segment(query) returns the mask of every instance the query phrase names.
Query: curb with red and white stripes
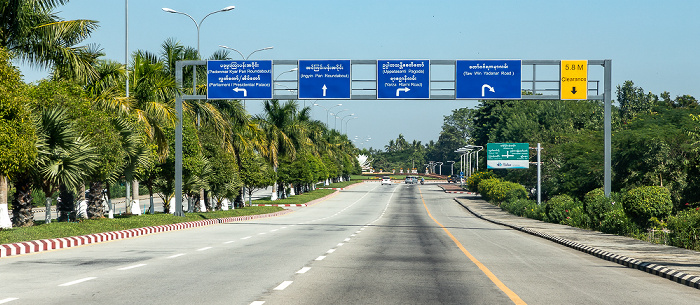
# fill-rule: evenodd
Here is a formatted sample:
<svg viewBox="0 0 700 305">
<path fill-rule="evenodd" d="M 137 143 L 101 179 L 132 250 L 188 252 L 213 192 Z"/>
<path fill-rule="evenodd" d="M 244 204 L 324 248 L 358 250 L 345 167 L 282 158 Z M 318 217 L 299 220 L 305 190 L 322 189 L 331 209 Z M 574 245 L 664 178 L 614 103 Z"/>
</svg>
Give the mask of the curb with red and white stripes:
<svg viewBox="0 0 700 305">
<path fill-rule="evenodd" d="M 39 240 L 0 245 L 0 258 L 12 256 L 67 248 L 103 242 L 131 238 L 151 234 L 205 226 L 214 224 L 238 222 L 280 216 L 294 211 L 290 210 L 285 210 L 273 213 L 213 219 L 149 227 L 102 233 L 71 237 Z"/>
</svg>

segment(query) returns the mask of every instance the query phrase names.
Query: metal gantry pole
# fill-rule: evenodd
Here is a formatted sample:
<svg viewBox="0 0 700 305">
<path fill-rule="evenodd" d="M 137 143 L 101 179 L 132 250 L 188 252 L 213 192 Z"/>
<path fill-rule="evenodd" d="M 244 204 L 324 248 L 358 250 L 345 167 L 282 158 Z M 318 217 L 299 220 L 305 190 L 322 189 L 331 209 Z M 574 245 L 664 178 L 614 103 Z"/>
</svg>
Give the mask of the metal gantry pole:
<svg viewBox="0 0 700 305">
<path fill-rule="evenodd" d="M 612 86 L 611 82 L 612 76 L 612 60 L 606 59 L 604 62 L 604 135 L 604 193 L 606 197 L 610 198 L 611 188 L 611 102 Z"/>
</svg>

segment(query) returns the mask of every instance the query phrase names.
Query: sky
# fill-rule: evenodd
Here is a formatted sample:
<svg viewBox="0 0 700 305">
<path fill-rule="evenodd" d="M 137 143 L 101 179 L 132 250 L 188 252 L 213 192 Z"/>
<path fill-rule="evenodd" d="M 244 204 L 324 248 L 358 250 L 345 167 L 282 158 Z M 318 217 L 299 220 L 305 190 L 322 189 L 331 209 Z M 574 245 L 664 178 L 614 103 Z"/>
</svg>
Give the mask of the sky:
<svg viewBox="0 0 700 305">
<path fill-rule="evenodd" d="M 700 44 L 700 0 L 592 0 L 582 1 L 538 0 L 445 1 L 387 0 L 326 1 L 220 0 L 193 1 L 171 0 L 128 1 L 128 51 L 132 52 L 138 49 L 157 53 L 163 41 L 173 37 L 185 45 L 197 47 L 197 31 L 194 22 L 185 16 L 161 11 L 165 7 L 189 14 L 198 22 L 209 13 L 234 4 L 235 10 L 209 15 L 200 25 L 200 47 L 203 58 L 207 57 L 224 45 L 234 48 L 247 55 L 257 49 L 273 46 L 270 50 L 256 52 L 250 59 L 370 59 L 411 59 L 452 60 L 456 59 L 591 60 L 612 59 L 612 89 L 628 80 L 651 93 L 670 92 L 672 97 L 688 94 L 700 99 L 700 62 L 697 57 Z M 339 115 L 353 114 L 357 118 L 342 124 L 329 120 L 330 128 L 342 129 L 361 148 L 382 148 L 401 133 L 408 141 L 417 140 L 424 144 L 439 137 L 444 117 L 456 109 L 477 106 L 477 100 L 325 100 L 316 102 L 326 108 L 339 104 L 331 112 L 343 110 Z M 99 27 L 85 43 L 99 44 L 108 59 L 125 62 L 125 0 L 71 0 L 68 4 L 56 8 L 55 12 L 63 19 L 89 19 L 99 21 Z M 26 81 L 32 82 L 47 76 L 48 72 L 20 65 Z M 262 100 L 246 100 L 246 108 L 253 115 L 262 111 Z M 327 110 L 312 106 L 314 119 L 326 121 Z M 589 70 L 589 79 L 595 79 L 603 69 Z M 309 106 L 315 102 L 300 100 L 299 104 Z"/>
</svg>

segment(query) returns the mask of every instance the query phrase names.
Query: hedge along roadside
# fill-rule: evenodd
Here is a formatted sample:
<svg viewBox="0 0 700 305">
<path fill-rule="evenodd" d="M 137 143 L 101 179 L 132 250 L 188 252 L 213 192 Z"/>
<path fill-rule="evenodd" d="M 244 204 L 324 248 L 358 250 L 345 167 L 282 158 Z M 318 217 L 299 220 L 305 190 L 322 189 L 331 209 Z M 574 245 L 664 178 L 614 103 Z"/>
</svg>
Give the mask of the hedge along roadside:
<svg viewBox="0 0 700 305">
<path fill-rule="evenodd" d="M 657 235 L 664 235 L 665 244 L 693 250 L 700 251 L 700 207 L 680 212 L 676 215 L 671 215 L 672 207 L 669 191 L 661 186 L 645 186 L 632 189 L 622 194 L 613 193 L 610 199 L 604 196 L 602 189 L 596 189 L 585 195 L 583 202 L 566 195 L 559 195 L 538 206 L 535 201 L 527 199 L 527 193 L 523 186 L 496 178 L 488 178 L 479 180 L 477 188 L 482 197 L 489 202 L 514 215 L 587 229 L 592 229 L 607 233 L 633 237 L 647 241 L 656 241 L 649 232 L 653 232 Z"/>
</svg>

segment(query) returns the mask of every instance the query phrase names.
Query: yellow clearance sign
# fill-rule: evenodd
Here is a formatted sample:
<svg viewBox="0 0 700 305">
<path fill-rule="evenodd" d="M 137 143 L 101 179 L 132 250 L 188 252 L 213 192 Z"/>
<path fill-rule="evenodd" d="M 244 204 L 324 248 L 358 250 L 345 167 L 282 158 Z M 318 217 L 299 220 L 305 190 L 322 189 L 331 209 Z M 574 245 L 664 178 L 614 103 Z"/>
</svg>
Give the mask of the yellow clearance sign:
<svg viewBox="0 0 700 305">
<path fill-rule="evenodd" d="M 587 60 L 562 60 L 560 64 L 560 99 L 565 100 L 583 100 L 587 99 L 588 86 L 587 73 Z"/>
</svg>

